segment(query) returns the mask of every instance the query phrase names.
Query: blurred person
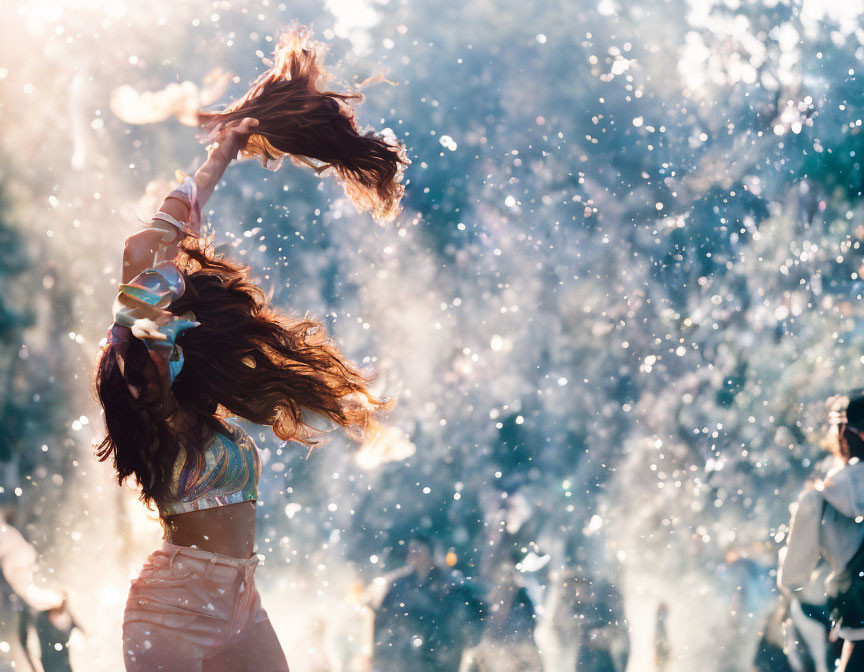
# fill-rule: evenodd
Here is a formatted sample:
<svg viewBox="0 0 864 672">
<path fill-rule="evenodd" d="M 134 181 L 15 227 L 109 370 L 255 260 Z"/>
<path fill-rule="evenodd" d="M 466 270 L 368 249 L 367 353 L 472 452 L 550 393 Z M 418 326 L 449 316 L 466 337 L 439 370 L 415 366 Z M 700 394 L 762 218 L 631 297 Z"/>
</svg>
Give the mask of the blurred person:
<svg viewBox="0 0 864 672">
<path fill-rule="evenodd" d="M 544 662 L 553 669 L 589 672 L 623 672 L 629 658 L 629 626 L 625 617 L 621 595 L 614 586 L 603 580 L 586 578 L 582 569 L 578 566 L 552 577 L 553 582 L 544 606 L 542 623 L 547 627 L 550 623 L 557 636 L 546 640 L 553 645 L 554 657 L 550 656 L 543 645 Z M 534 636 L 538 638 L 542 627 L 539 624 Z"/>
<path fill-rule="evenodd" d="M 830 616 L 824 604 L 820 606 L 801 602 L 797 599 L 792 599 L 789 604 L 788 618 L 785 622 L 785 653 L 794 672 L 827 672 L 834 670 L 836 661 L 840 658 L 843 642 L 835 638 L 833 642 L 829 639 L 831 628 Z"/>
<path fill-rule="evenodd" d="M 26 651 L 29 632 L 35 632 L 39 647 L 40 655 L 40 662 L 43 672 L 71 672 L 72 668 L 69 656 L 69 643 L 73 630 L 78 627 L 67 607 L 67 602 L 64 595 L 63 603 L 59 606 L 51 609 L 38 611 L 28 610 L 23 611 L 19 623 L 19 639 Z M 30 660 L 31 668 L 37 669 Z"/>
<path fill-rule="evenodd" d="M 525 587 L 519 580 L 513 564 L 504 558 L 498 558 L 490 576 L 490 586 L 487 592 L 487 605 L 486 626 L 480 643 L 472 650 L 466 668 L 470 672 L 538 672 L 544 668 L 534 636 L 536 610 Z"/>
<path fill-rule="evenodd" d="M 864 526 L 860 523 L 864 515 L 864 462 L 864 395 L 861 390 L 829 399 L 830 447 L 839 464 L 824 480 L 806 488 L 799 498 L 791 520 L 786 547 L 781 550 L 778 585 L 794 597 L 808 585 L 821 557 L 825 559 L 832 570 L 825 583 L 825 592 L 829 599 L 829 606 L 834 605 L 832 638 L 841 638 L 844 643 L 837 672 L 864 670 L 864 644 L 857 644 L 864 639 L 864 609 L 860 572 L 864 565 Z"/>
<path fill-rule="evenodd" d="M 65 591 L 37 583 L 38 567 L 38 552 L 12 523 L 16 510 L 14 506 L 7 503 L 0 508 L 0 571 L 12 593 L 12 607 L 18 615 L 18 636 L 25 658 L 32 669 L 36 670 L 28 645 L 28 640 L 31 629 L 35 631 L 40 652 L 40 662 L 44 672 L 71 672 L 68 647 L 69 637 L 75 624 L 69 612 Z"/>
<path fill-rule="evenodd" d="M 574 614 L 580 623 L 579 649 L 577 669 L 581 672 L 622 672 L 626 668 L 629 657 L 629 628 L 623 610 L 623 601 L 619 592 L 611 583 L 596 579 L 580 578 L 574 584 Z"/>
<path fill-rule="evenodd" d="M 545 669 L 578 670 L 609 669 L 623 671 L 627 666 L 630 650 L 630 626 L 625 616 L 622 596 L 612 584 L 602 580 L 588 578 L 581 564 L 555 571 L 550 574 L 546 596 L 535 632 L 535 638 L 542 651 Z M 658 617 L 657 623 L 665 638 L 665 621 Z"/>
<path fill-rule="evenodd" d="M 773 553 L 764 559 L 758 546 L 740 544 L 736 541 L 727 545 L 722 562 L 717 564 L 714 574 L 722 583 L 725 594 L 729 596 L 727 612 L 727 623 L 736 644 L 735 648 L 729 651 L 719 665 L 718 670 L 736 672 L 752 664 L 757 654 L 761 634 L 755 626 L 766 621 L 775 608 L 776 591 L 775 580 L 768 565 L 773 563 Z"/>
<path fill-rule="evenodd" d="M 375 428 L 375 414 L 386 405 L 369 393 L 369 379 L 342 355 L 315 319 L 283 316 L 269 304 L 266 292 L 248 279 L 249 268 L 217 255 L 209 241 L 200 237 L 202 209 L 237 152 L 273 167 L 285 156 L 323 172 L 332 168 L 353 202 L 383 221 L 399 213 L 404 149 L 372 134 L 360 135 L 348 102 L 359 95 L 317 90 L 319 46 L 304 29 L 296 28 L 282 35 L 270 68 L 244 97 L 218 113 L 200 113 L 200 123 L 211 133 L 208 157 L 200 169 L 166 197 L 150 224 L 125 240 L 120 291 L 114 305 L 114 322 L 97 364 L 94 387 L 104 411 L 107 434 L 96 452 L 100 460 L 112 460 L 120 483 L 133 476 L 145 505 L 157 505 L 164 529 L 164 545 L 152 553 L 132 584 L 123 619 L 123 651 L 127 672 L 206 672 L 254 670 L 288 670 L 287 660 L 255 587 L 255 512 L 261 463 L 254 441 L 230 416 L 271 427 L 278 438 L 314 445 L 318 431 L 310 425 L 311 415 L 322 416 L 360 438 Z"/>
<path fill-rule="evenodd" d="M 423 534 L 415 534 L 409 541 L 405 566 L 387 577 L 389 585 L 375 613 L 374 629 L 373 670 L 379 672 L 404 669 L 419 672 L 455 672 L 459 669 L 464 650 L 475 644 L 479 638 L 483 608 L 467 581 L 457 571 L 441 567 L 436 563 L 431 539 Z"/>
<path fill-rule="evenodd" d="M 761 635 L 753 665 L 754 672 L 794 672 L 789 660 L 784 650 L 785 644 L 784 622 L 787 616 L 789 608 L 789 601 L 782 597 L 776 601 L 776 607 L 763 623 L 760 631 Z"/>
</svg>

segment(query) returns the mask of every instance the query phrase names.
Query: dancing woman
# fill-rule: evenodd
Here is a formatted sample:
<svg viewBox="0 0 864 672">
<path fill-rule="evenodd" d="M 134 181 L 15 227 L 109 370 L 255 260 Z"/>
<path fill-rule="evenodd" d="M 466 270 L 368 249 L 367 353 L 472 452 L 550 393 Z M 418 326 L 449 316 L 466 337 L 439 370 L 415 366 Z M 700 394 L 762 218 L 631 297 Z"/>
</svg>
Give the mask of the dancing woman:
<svg viewBox="0 0 864 672">
<path fill-rule="evenodd" d="M 286 155 L 321 172 L 332 168 L 352 202 L 384 221 L 398 214 L 405 148 L 374 135 L 358 133 L 349 101 L 358 95 L 317 90 L 319 46 L 300 28 L 282 37 L 271 67 L 245 96 L 220 113 L 201 113 L 201 125 L 211 133 L 210 155 L 198 171 L 167 196 L 149 226 L 125 240 L 121 289 L 113 307 L 115 320 L 97 366 L 94 389 L 104 410 L 107 433 L 97 452 L 100 460 L 112 459 L 119 481 L 134 477 L 144 503 L 157 505 L 164 529 L 164 544 L 150 555 L 139 576 L 132 583 L 122 625 L 126 671 L 228 672 L 288 670 L 287 662 L 254 585 L 257 558 L 253 553 L 259 457 L 253 440 L 230 417 L 270 426 L 279 439 L 314 443 L 315 431 L 308 423 L 310 414 L 325 416 L 358 437 L 384 404 L 369 392 L 368 379 L 327 340 L 320 322 L 283 316 L 267 303 L 265 292 L 249 280 L 247 268 L 215 254 L 208 240 L 200 238 L 201 210 L 237 152 L 271 165 Z"/>
</svg>

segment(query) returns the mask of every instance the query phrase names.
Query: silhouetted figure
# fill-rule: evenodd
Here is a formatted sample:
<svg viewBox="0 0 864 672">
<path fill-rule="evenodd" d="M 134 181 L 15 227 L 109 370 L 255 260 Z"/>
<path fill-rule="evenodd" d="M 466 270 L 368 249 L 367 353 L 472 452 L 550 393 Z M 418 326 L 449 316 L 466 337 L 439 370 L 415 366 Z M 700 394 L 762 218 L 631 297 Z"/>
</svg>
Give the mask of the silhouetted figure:
<svg viewBox="0 0 864 672">
<path fill-rule="evenodd" d="M 44 672 L 72 672 L 69 656 L 69 642 L 72 631 L 78 626 L 69 613 L 65 599 L 62 605 L 54 609 L 39 611 L 23 611 L 19 623 L 19 636 L 22 646 L 26 648 L 28 634 L 31 628 L 35 630 L 39 644 L 40 652 L 40 661 Z"/>
<path fill-rule="evenodd" d="M 10 519 L 15 513 L 14 507 L 7 506 L 0 509 L 0 571 L 13 594 L 19 615 L 19 640 L 30 667 L 36 670 L 27 647 L 27 637 L 31 624 L 35 629 L 39 643 L 43 672 L 71 672 L 68 649 L 69 634 L 75 625 L 68 611 L 66 597 L 63 591 L 43 586 L 36 578 L 38 571 L 38 552 L 11 523 Z"/>
<path fill-rule="evenodd" d="M 469 585 L 458 572 L 435 565 L 431 541 L 423 535 L 417 535 L 409 541 L 407 565 L 391 577 L 392 582 L 376 612 L 374 634 L 373 669 L 377 672 L 404 670 L 412 672 L 454 672 L 458 670 L 464 649 L 476 643 L 482 626 L 482 604 L 474 595 Z"/>
<path fill-rule="evenodd" d="M 794 671 L 784 650 L 784 631 L 783 624 L 789 609 L 788 602 L 783 598 L 763 624 L 761 637 L 758 644 L 757 653 L 753 665 L 754 672 L 794 672 Z"/>
<path fill-rule="evenodd" d="M 611 584 L 598 580 L 579 579 L 574 582 L 574 614 L 580 623 L 579 652 L 576 669 L 580 672 L 622 672 L 626 667 L 629 654 L 629 636 L 619 593 Z"/>
<path fill-rule="evenodd" d="M 479 646 L 471 654 L 470 672 L 541 672 L 542 662 L 534 639 L 535 619 L 535 608 L 524 586 L 517 581 L 515 568 L 507 560 L 499 560 L 492 574 L 491 585 L 487 593 L 488 611 L 486 619 L 486 628 Z"/>
</svg>

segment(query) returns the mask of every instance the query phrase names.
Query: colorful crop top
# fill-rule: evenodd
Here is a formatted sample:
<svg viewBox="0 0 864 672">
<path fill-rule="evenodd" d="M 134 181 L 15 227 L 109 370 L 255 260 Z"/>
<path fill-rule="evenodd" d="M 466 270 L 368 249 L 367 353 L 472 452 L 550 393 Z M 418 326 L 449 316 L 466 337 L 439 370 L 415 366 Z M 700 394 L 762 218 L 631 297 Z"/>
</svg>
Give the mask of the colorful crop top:
<svg viewBox="0 0 864 672">
<path fill-rule="evenodd" d="M 174 464 L 169 495 L 157 504 L 163 517 L 259 499 L 257 489 L 261 469 L 261 463 L 257 448 L 251 437 L 235 423 L 229 423 L 230 437 L 218 432 L 205 444 L 202 457 L 189 456 L 182 446 Z"/>
</svg>

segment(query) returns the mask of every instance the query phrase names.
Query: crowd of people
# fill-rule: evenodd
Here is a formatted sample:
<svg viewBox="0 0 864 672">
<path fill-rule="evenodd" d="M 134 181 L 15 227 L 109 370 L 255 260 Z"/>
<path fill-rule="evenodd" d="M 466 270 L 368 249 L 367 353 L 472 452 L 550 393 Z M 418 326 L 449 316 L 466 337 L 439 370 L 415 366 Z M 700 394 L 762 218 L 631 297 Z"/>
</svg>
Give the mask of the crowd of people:
<svg viewBox="0 0 864 672">
<path fill-rule="evenodd" d="M 594 576 L 580 567 L 533 573 L 499 557 L 481 566 L 473 582 L 435 563 L 432 545 L 424 536 L 411 542 L 407 566 L 388 578 L 389 589 L 375 609 L 374 671 L 394 669 L 395 661 L 410 661 L 416 669 L 477 671 L 577 670 L 581 672 L 622 672 L 627 669 L 631 646 L 631 627 L 620 590 L 599 573 Z M 827 474 L 815 474 L 791 509 L 793 514 L 777 563 L 764 561 L 766 555 L 730 547 L 724 560 L 712 572 L 726 588 L 729 623 L 737 631 L 738 650 L 716 654 L 716 670 L 770 672 L 849 672 L 864 668 L 864 624 L 864 416 L 864 393 L 855 392 L 831 398 L 828 403 L 828 442 L 833 456 Z M 669 631 L 670 606 L 663 600 L 656 606 L 651 661 L 634 659 L 630 669 L 673 670 L 677 652 Z"/>
<path fill-rule="evenodd" d="M 321 662 L 328 672 L 387 672 L 398 669 L 419 672 L 528 672 L 546 670 L 584 672 L 625 672 L 631 657 L 631 627 L 620 590 L 601 575 L 593 576 L 582 567 L 525 567 L 505 554 L 507 530 L 489 544 L 498 550 L 485 556 L 473 577 L 458 571 L 454 554 L 438 547 L 435 537 L 416 531 L 406 543 L 405 565 L 377 578 L 354 600 L 374 616 L 364 655 L 338 664 Z M 864 668 L 864 615 L 864 433 L 864 393 L 829 400 L 831 443 L 837 463 L 824 479 L 813 479 L 794 506 L 787 539 L 778 559 L 776 586 L 766 587 L 774 572 L 759 562 L 730 550 L 721 571 L 730 587 L 729 613 L 751 617 L 762 614 L 760 627 L 755 630 L 742 621 L 741 650 L 755 672 L 849 672 Z M 45 582 L 37 552 L 16 527 L 15 497 L 7 497 L 0 521 L 0 568 L 3 578 L 3 655 L 47 672 L 70 672 L 69 637 L 77 625 L 69 609 L 65 591 Z M 670 606 L 661 600 L 655 614 L 652 660 L 628 669 L 672 670 L 677 653 L 669 632 Z M 740 670 L 741 656 L 729 655 L 716 669 Z M 3 670 L 21 669 L 9 662 Z"/>
</svg>

